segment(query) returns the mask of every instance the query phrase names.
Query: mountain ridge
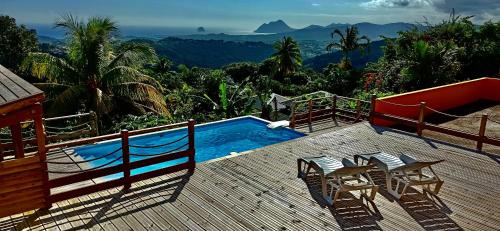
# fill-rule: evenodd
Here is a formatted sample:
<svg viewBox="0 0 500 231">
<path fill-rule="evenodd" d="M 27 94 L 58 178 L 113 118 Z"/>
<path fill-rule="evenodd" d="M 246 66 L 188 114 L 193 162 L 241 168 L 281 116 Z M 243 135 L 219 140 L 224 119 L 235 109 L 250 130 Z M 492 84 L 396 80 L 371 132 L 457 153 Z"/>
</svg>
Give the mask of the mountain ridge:
<svg viewBox="0 0 500 231">
<path fill-rule="evenodd" d="M 270 23 L 265 23 L 258 27 L 254 32 L 257 33 L 283 33 L 293 31 L 294 29 L 287 25 L 283 20 L 279 19 L 279 20 L 268 22 Z"/>
</svg>

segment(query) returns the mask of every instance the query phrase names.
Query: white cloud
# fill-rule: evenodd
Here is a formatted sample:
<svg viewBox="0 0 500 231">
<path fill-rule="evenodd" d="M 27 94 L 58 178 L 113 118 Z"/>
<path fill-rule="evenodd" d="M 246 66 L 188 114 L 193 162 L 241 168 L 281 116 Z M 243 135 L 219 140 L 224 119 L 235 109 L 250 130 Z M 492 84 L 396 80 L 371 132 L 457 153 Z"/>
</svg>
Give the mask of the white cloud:
<svg viewBox="0 0 500 231">
<path fill-rule="evenodd" d="M 370 0 L 370 1 L 359 4 L 363 7 L 372 9 L 375 8 L 383 7 L 387 8 L 406 7 L 421 7 L 433 5 L 433 1 L 431 0 Z"/>
<path fill-rule="evenodd" d="M 318 3 L 312 3 L 311 5 L 315 7 L 317 7 L 321 5 Z"/>
</svg>

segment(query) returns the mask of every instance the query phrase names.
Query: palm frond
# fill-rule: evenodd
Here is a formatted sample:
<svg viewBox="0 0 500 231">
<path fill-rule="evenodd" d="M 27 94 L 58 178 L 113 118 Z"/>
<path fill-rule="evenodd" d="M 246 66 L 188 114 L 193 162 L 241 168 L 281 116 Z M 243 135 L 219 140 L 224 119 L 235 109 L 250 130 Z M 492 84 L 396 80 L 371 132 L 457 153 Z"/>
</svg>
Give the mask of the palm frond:
<svg viewBox="0 0 500 231">
<path fill-rule="evenodd" d="M 54 83 L 34 83 L 33 85 L 35 86 L 44 92 L 45 95 L 47 100 L 52 100 L 56 98 L 59 95 L 66 90 L 72 86 L 62 84 Z"/>
<path fill-rule="evenodd" d="M 116 66 L 104 74 L 101 80 L 101 83 L 104 89 L 108 89 L 113 87 L 113 86 L 128 82 L 132 82 L 145 83 L 150 85 L 161 91 L 162 89 L 161 84 L 150 76 L 143 74 L 137 70 L 133 68 L 125 66 Z"/>
<path fill-rule="evenodd" d="M 151 85 L 143 83 L 133 82 L 127 82 L 116 85 L 112 86 L 111 90 L 115 96 L 126 98 L 130 98 L 132 101 L 137 102 L 144 103 L 148 103 L 158 112 L 165 115 L 169 113 L 163 96 L 156 88 Z"/>
<path fill-rule="evenodd" d="M 64 60 L 46 53 L 29 53 L 21 65 L 21 69 L 24 71 L 29 72 L 35 77 L 41 79 L 46 79 L 53 83 L 59 83 L 63 84 L 68 83 L 78 83 L 78 72 Z"/>
<path fill-rule="evenodd" d="M 70 87 L 57 96 L 51 104 L 47 112 L 47 116 L 55 116 L 66 115 L 77 111 L 81 100 L 86 98 L 88 92 L 86 86 L 82 85 L 76 85 Z"/>
<path fill-rule="evenodd" d="M 155 61 L 157 58 L 155 51 L 152 47 L 146 44 L 132 43 L 126 43 L 121 45 L 117 48 L 118 54 L 113 58 L 107 68 L 113 68 L 117 66 L 131 66 L 138 67 L 149 62 Z"/>
</svg>

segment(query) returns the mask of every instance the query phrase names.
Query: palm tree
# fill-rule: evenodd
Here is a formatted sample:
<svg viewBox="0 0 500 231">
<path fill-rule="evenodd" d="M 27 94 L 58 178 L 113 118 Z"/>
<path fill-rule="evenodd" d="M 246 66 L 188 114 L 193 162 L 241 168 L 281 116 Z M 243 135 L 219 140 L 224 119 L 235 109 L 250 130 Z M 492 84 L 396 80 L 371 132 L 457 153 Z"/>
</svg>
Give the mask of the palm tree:
<svg viewBox="0 0 500 231">
<path fill-rule="evenodd" d="M 86 24 L 69 14 L 56 22 L 56 26 L 65 29 L 68 40 L 68 52 L 66 58 L 59 58 L 46 53 L 30 53 L 22 65 L 22 70 L 30 72 L 34 76 L 46 82 L 35 84 L 45 92 L 50 102 L 47 112 L 49 116 L 61 115 L 81 110 L 94 110 L 101 116 L 114 110 L 138 114 L 150 111 L 160 114 L 167 115 L 168 111 L 163 96 L 158 90 L 161 86 L 153 79 L 137 70 L 143 65 L 156 58 L 156 54 L 150 46 L 129 43 L 113 46 L 112 37 L 118 30 L 116 24 L 108 18 L 91 17 Z"/>
<path fill-rule="evenodd" d="M 339 49 L 343 52 L 344 56 L 343 60 L 346 64 L 350 63 L 349 58 L 349 52 L 359 49 L 363 52 L 365 50 L 369 48 L 370 41 L 368 37 L 364 36 L 358 37 L 358 31 L 357 27 L 353 26 L 351 27 L 347 27 L 344 35 L 339 29 L 335 29 L 331 35 L 333 39 L 337 34 L 340 38 L 339 42 L 334 41 L 327 45 L 327 51 L 330 51 L 335 48 Z M 363 39 L 366 43 L 360 43 Z"/>
<path fill-rule="evenodd" d="M 290 37 L 283 37 L 283 40 L 278 41 L 274 44 L 274 48 L 277 52 L 272 55 L 272 58 L 276 65 L 277 71 L 284 76 L 292 73 L 302 65 L 302 59 L 300 49 L 297 42 Z"/>
</svg>

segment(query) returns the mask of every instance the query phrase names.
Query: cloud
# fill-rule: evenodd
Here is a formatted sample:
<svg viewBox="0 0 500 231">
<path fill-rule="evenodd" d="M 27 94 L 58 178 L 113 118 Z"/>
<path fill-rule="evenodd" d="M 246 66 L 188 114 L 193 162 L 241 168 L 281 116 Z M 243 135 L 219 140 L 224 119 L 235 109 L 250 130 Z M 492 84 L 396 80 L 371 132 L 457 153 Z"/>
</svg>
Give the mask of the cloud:
<svg viewBox="0 0 500 231">
<path fill-rule="evenodd" d="M 313 3 L 311 4 L 313 7 L 317 7 L 321 5 L 318 3 Z"/>
<path fill-rule="evenodd" d="M 500 18 L 500 1 L 496 0 L 473 0 L 475 1 L 467 0 L 434 0 L 433 4 L 436 9 L 442 12 L 450 12 L 452 8 L 455 9 L 457 13 L 462 14 L 468 14 L 480 16 L 483 15 L 489 15 L 493 17 Z"/>
<path fill-rule="evenodd" d="M 372 9 L 375 8 L 392 8 L 413 7 L 421 7 L 428 6 L 433 4 L 433 0 L 370 0 L 370 1 L 359 4 L 363 7 Z"/>
</svg>

